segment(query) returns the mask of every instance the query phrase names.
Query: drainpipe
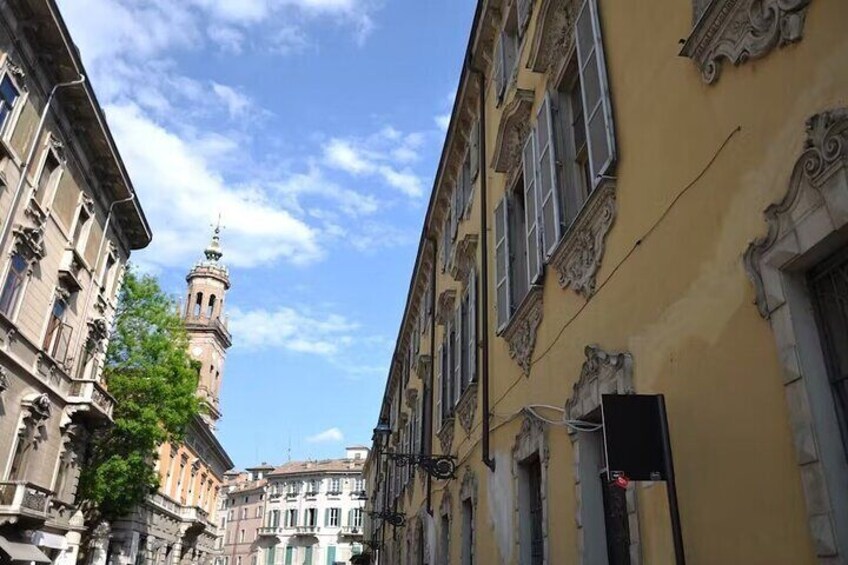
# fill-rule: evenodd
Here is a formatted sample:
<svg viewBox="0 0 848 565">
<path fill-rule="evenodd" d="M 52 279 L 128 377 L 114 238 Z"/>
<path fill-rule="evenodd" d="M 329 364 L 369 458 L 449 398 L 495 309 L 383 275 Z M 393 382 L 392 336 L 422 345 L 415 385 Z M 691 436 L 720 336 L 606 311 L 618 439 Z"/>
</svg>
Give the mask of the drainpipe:
<svg viewBox="0 0 848 565">
<path fill-rule="evenodd" d="M 481 278 L 482 282 L 480 291 L 481 303 L 481 330 L 480 350 L 483 361 L 481 368 L 481 389 L 483 409 L 482 414 L 482 461 L 493 473 L 495 469 L 495 461 L 490 454 L 490 435 L 491 427 L 489 379 L 489 325 L 488 230 L 487 178 L 486 147 L 485 75 L 483 71 L 475 67 L 471 61 L 470 52 L 466 63 L 471 73 L 477 75 L 479 84 L 479 128 L 478 173 L 480 177 L 481 204 L 480 211 L 481 237 Z"/>
<path fill-rule="evenodd" d="M 5 249 L 11 230 L 12 224 L 12 220 L 15 216 L 23 194 L 29 168 L 34 158 L 45 123 L 56 95 L 59 89 L 73 86 L 82 85 L 86 80 L 86 76 L 80 73 L 79 78 L 71 81 L 55 84 L 51 90 L 41 114 L 39 122 L 33 137 L 33 141 L 26 158 L 21 167 L 21 174 L 13 197 L 12 202 L 0 233 L 0 254 Z"/>
<path fill-rule="evenodd" d="M 426 427 L 427 435 L 427 453 L 432 455 L 433 417 L 433 404 L 432 400 L 435 393 L 435 364 L 437 361 L 435 357 L 436 350 L 435 337 L 436 315 L 435 317 L 436 305 L 436 296 L 437 256 L 438 246 L 436 238 L 432 236 L 427 236 L 427 240 L 431 244 L 433 255 L 431 271 L 430 298 L 430 343 L 431 361 L 429 369 L 429 393 L 427 397 L 428 404 L 426 408 L 426 412 L 428 419 Z M 431 516 L 433 515 L 432 504 L 432 478 L 428 473 L 427 478 L 427 513 Z"/>
</svg>

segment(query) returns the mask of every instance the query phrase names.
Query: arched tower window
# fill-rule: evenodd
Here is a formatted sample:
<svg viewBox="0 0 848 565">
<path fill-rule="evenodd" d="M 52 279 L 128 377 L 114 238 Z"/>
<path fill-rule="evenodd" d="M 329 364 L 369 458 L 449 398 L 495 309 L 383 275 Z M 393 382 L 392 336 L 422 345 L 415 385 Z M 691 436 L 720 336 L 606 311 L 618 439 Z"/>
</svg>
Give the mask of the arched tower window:
<svg viewBox="0 0 848 565">
<path fill-rule="evenodd" d="M 194 316 L 197 317 L 201 314 L 203 301 L 203 295 L 200 291 L 196 295 L 196 299 L 194 307 Z"/>
<path fill-rule="evenodd" d="M 212 317 L 214 310 L 216 302 L 216 297 L 213 293 L 213 295 L 210 295 L 207 310 L 207 317 Z"/>
</svg>

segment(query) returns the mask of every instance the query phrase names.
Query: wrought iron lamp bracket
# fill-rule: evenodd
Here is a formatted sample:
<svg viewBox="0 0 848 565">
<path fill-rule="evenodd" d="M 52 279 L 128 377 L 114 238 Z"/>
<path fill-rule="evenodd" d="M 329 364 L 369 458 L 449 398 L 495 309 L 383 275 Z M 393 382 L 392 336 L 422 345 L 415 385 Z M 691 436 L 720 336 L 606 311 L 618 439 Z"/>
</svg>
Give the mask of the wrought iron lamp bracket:
<svg viewBox="0 0 848 565">
<path fill-rule="evenodd" d="M 384 454 L 391 460 L 401 467 L 410 466 L 417 466 L 433 478 L 443 480 L 456 478 L 457 457 L 449 455 L 430 455 L 406 453 L 388 452 Z"/>
</svg>

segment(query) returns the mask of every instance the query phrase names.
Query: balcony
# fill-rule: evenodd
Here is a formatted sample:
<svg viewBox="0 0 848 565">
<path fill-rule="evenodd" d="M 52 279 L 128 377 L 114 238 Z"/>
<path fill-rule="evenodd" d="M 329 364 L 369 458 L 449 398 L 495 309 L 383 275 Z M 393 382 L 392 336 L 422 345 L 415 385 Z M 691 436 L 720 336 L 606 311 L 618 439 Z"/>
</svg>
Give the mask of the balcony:
<svg viewBox="0 0 848 565">
<path fill-rule="evenodd" d="M 101 383 L 91 380 L 74 380 L 71 385 L 70 400 L 72 402 L 91 404 L 94 409 L 94 414 L 106 420 L 111 420 L 115 403 L 114 399 L 106 390 Z"/>
<path fill-rule="evenodd" d="M 308 525 L 306 526 L 297 526 L 295 530 L 295 535 L 302 536 L 311 536 L 316 535 L 319 529 L 316 525 Z"/>
<path fill-rule="evenodd" d="M 52 492 L 27 482 L 21 481 L 12 481 L 10 482 L 0 482 L 0 522 L 36 525 L 40 526 L 48 519 Z"/>
<path fill-rule="evenodd" d="M 69 292 L 74 293 L 82 290 L 82 279 L 84 260 L 75 248 L 67 248 L 61 261 L 58 274 L 60 282 Z"/>
<path fill-rule="evenodd" d="M 273 537 L 280 536 L 284 535 L 284 528 L 279 526 L 266 526 L 258 529 L 258 535 L 261 537 Z"/>
<path fill-rule="evenodd" d="M 363 531 L 361 526 L 346 526 L 341 526 L 341 535 L 347 536 L 362 537 L 363 535 Z"/>
</svg>

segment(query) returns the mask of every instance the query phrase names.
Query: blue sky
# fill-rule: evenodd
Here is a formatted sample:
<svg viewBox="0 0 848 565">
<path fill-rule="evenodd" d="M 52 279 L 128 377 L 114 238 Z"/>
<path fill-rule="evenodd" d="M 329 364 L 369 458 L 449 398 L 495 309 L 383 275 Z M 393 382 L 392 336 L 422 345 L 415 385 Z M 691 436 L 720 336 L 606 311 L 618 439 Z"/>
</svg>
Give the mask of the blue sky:
<svg viewBox="0 0 848 565">
<path fill-rule="evenodd" d="M 369 443 L 406 294 L 421 226 L 461 66 L 475 1 L 461 0 L 59 0 L 154 231 L 153 245 L 132 257 L 139 266 L 158 275 L 166 291 L 182 297 L 185 274 L 205 246 L 219 211 L 223 216 L 223 245 L 233 284 L 227 304 L 234 341 L 225 369 L 219 437 L 239 467 L 262 461 L 284 462 L 290 444 L 292 458 L 341 456 L 346 444 Z"/>
</svg>

